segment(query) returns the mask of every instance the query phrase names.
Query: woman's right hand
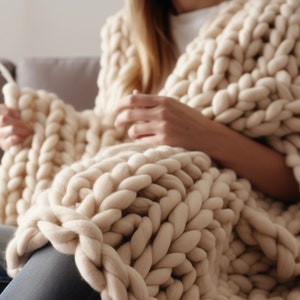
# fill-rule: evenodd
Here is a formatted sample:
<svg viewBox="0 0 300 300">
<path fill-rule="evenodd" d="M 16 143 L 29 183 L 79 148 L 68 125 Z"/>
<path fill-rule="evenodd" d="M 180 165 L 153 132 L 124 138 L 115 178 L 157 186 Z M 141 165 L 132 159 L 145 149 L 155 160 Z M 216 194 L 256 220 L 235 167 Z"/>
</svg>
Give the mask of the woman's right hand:
<svg viewBox="0 0 300 300">
<path fill-rule="evenodd" d="M 22 143 L 25 139 L 27 137 L 32 133 L 32 129 L 22 120 L 21 120 L 19 112 L 15 110 L 9 108 L 4 104 L 0 104 L 0 148 L 5 151 L 9 149 L 12 146 Z"/>
</svg>

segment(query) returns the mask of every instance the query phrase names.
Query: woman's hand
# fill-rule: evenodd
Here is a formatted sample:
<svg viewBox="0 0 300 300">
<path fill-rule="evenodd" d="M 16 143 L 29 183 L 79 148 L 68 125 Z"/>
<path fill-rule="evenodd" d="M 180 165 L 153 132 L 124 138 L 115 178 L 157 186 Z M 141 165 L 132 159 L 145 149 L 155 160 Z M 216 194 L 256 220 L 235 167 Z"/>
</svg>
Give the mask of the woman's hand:
<svg viewBox="0 0 300 300">
<path fill-rule="evenodd" d="M 188 150 L 193 150 L 204 151 L 212 158 L 223 166 L 235 170 L 237 174 L 243 177 L 248 178 L 253 185 L 263 192 L 271 196 L 287 202 L 299 201 L 300 197 L 298 184 L 294 177 L 292 170 L 286 165 L 284 156 L 274 150 L 259 143 L 239 133 L 224 125 L 206 118 L 198 111 L 176 100 L 166 97 L 134 93 L 122 99 L 116 109 L 117 116 L 115 122 L 115 126 L 130 125 L 128 133 L 132 139 L 148 143 L 153 146 L 163 144 L 174 146 L 182 147 Z"/>
<path fill-rule="evenodd" d="M 15 110 L 9 108 L 4 104 L 0 104 L 0 148 L 5 151 L 9 149 L 11 146 L 16 145 L 22 143 L 25 139 L 27 137 L 33 132 L 25 122 L 21 120 L 19 112 Z"/>
<path fill-rule="evenodd" d="M 158 145 L 165 144 L 171 146 L 176 146 L 185 148 L 189 150 L 203 150 L 208 151 L 209 143 L 213 142 L 209 136 L 209 131 L 213 126 L 214 122 L 204 117 L 200 112 L 172 98 L 135 93 L 122 99 L 116 108 L 117 118 L 116 116 L 115 126 L 130 125 L 128 132 L 129 138 L 154 145 Z"/>
</svg>

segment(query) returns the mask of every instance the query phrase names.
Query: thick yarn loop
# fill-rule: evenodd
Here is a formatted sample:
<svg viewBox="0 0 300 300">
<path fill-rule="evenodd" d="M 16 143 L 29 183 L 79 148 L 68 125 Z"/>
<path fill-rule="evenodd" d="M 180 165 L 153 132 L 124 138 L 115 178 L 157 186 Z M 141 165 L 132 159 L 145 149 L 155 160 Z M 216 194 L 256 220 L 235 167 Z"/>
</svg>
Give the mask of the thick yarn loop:
<svg viewBox="0 0 300 300">
<path fill-rule="evenodd" d="M 262 299 L 295 300 L 299 298 L 300 250 L 300 208 L 298 204 L 287 207 L 254 189 L 247 180 L 240 178 L 231 170 L 221 168 L 204 153 L 165 146 L 152 147 L 129 142 L 124 129 L 114 129 L 112 109 L 122 94 L 122 84 L 128 73 L 136 69 L 138 59 L 125 13 L 121 11 L 107 21 L 102 33 L 101 71 L 98 78 L 99 92 L 94 110 L 77 113 L 51 93 L 20 88 L 11 82 L 5 86 L 5 100 L 8 106 L 20 110 L 22 118 L 32 126 L 34 134 L 20 146 L 14 147 L 4 154 L 0 170 L 1 222 L 20 226 L 8 247 L 7 256 L 9 274 L 15 277 L 32 252 L 49 242 L 59 251 L 74 255 L 77 267 L 85 280 L 105 299 L 180 299 L 255 300 Z M 204 25 L 197 38 L 189 44 L 158 94 L 172 97 L 198 110 L 205 116 L 250 137 L 259 139 L 285 156 L 287 165 L 293 169 L 296 179 L 300 184 L 300 142 L 299 138 L 300 90 L 300 6 L 298 0 L 237 0 L 230 2 L 222 13 Z"/>
<path fill-rule="evenodd" d="M 18 86 L 14 83 L 9 83 L 5 85 L 3 90 L 7 106 L 19 110 L 22 118 L 30 125 L 35 133 L 31 136 L 20 146 L 14 146 L 7 151 L 1 165 L 1 199 L 6 199 L 1 202 L 1 218 L 2 222 L 13 225 L 18 222 L 18 216 L 23 215 L 26 210 L 35 202 L 34 197 L 37 192 L 46 188 L 53 177 L 63 166 L 68 165 L 84 157 L 88 158 L 96 154 L 101 147 L 105 145 L 106 141 L 99 138 L 104 127 L 93 125 L 97 123 L 97 117 L 91 112 L 86 111 L 80 115 L 74 111 L 72 107 L 65 104 L 53 94 L 41 90 L 37 91 L 27 88 L 20 90 Z M 91 143 L 93 146 L 86 145 Z"/>
</svg>

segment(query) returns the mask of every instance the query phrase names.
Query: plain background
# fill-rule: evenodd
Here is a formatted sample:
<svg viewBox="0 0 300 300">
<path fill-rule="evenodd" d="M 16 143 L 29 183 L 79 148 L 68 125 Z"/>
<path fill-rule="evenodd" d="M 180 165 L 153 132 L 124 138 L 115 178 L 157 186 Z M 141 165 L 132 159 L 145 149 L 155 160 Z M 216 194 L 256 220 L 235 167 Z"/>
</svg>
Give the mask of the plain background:
<svg viewBox="0 0 300 300">
<path fill-rule="evenodd" d="M 100 54 L 100 29 L 108 17 L 122 8 L 125 0 L 0 0 L 0 57 L 10 59 L 16 62 L 25 57 L 38 56 L 96 56 Z"/>
</svg>

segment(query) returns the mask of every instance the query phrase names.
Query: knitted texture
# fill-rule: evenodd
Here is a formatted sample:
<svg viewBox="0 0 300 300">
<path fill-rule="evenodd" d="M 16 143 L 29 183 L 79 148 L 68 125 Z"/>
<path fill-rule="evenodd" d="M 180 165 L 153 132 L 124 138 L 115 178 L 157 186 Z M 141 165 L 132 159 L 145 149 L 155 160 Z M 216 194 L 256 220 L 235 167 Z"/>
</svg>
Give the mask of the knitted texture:
<svg viewBox="0 0 300 300">
<path fill-rule="evenodd" d="M 94 111 L 79 114 L 51 94 L 21 89 L 11 84 L 6 86 L 5 97 L 7 105 L 20 109 L 23 118 L 32 124 L 35 133 L 20 147 L 15 147 L 5 153 L 1 170 L 1 219 L 6 223 L 18 222 L 19 227 L 7 250 L 7 261 L 10 275 L 15 276 L 33 251 L 50 242 L 59 251 L 74 255 L 78 269 L 85 280 L 106 299 L 281 299 L 292 300 L 300 298 L 300 288 L 296 278 L 300 273 L 299 215 L 300 208 L 298 204 L 287 207 L 252 188 L 247 180 L 240 178 L 231 170 L 221 168 L 204 153 L 165 146 L 151 148 L 133 143 L 119 144 L 127 140 L 124 131 L 113 129 L 113 116 L 104 119 L 103 112 L 108 114 L 121 94 L 119 87 L 124 77 L 136 64 L 136 54 L 124 12 L 122 12 L 109 20 L 103 31 L 103 53 L 98 83 L 100 90 Z M 233 0 L 222 13 L 204 26 L 195 40 L 191 42 L 159 94 L 170 96 L 199 110 L 207 117 L 224 124 L 250 137 L 264 139 L 265 143 L 282 153 L 300 183 L 299 129 L 300 97 L 300 0 Z"/>
<path fill-rule="evenodd" d="M 63 167 L 79 160 L 94 156 L 102 147 L 114 144 L 118 131 L 116 130 L 112 133 L 110 128 L 99 121 L 99 116 L 95 115 L 93 111 L 75 112 L 72 106 L 67 105 L 54 94 L 42 90 L 36 91 L 29 88 L 20 89 L 15 83 L 9 83 L 4 86 L 3 92 L 7 106 L 19 110 L 22 118 L 31 126 L 35 134 L 31 136 L 21 145 L 13 147 L 5 152 L 1 163 L 0 178 L 0 222 L 15 226 L 19 219 L 34 202 L 34 196 L 37 192 L 46 188 L 52 180 L 54 175 Z"/>
</svg>

